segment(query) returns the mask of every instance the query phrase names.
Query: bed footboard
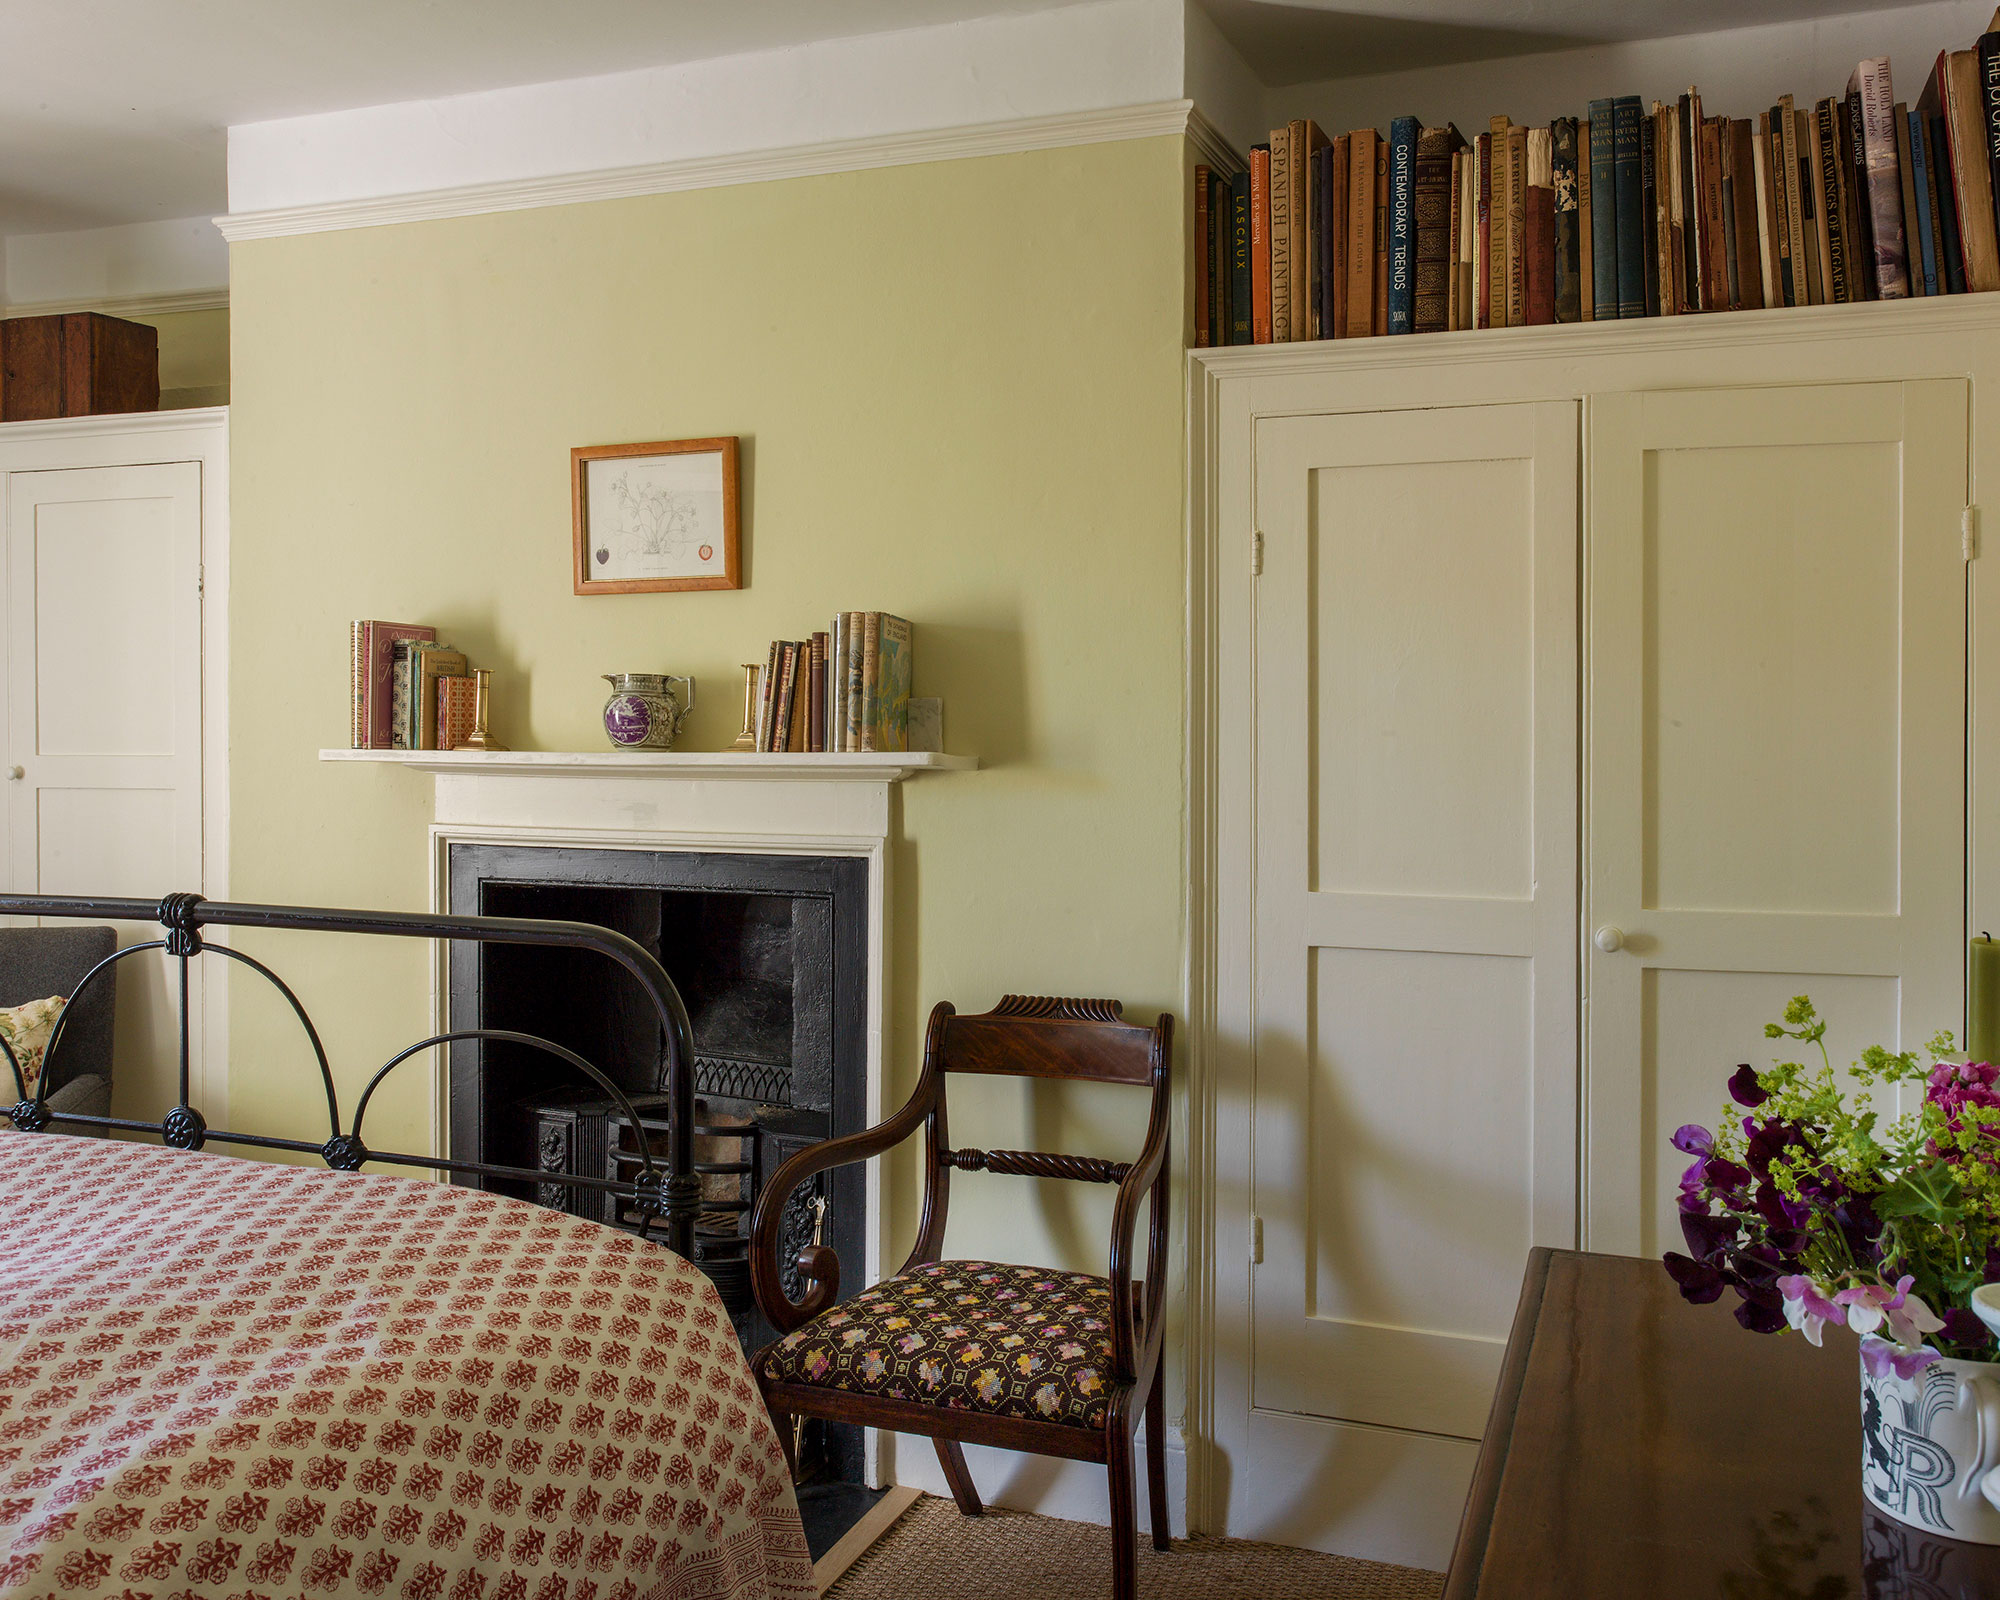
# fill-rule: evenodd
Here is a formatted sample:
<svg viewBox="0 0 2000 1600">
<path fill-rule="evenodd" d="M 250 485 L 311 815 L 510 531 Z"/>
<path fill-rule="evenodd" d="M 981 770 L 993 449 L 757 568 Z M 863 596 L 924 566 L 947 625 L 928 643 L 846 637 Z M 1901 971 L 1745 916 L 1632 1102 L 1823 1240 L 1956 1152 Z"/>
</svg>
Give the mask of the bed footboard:
<svg viewBox="0 0 2000 1600">
<path fill-rule="evenodd" d="M 43 1095 L 70 1010 L 57 1019 L 33 1093 L 4 1037 L 0 1043 L 17 1103 L 0 1109 L 19 1130 L 33 1132 L 65 1124 L 157 1134 L 169 1147 L 198 1150 L 211 1143 L 318 1155 L 331 1169 L 354 1171 L 371 1162 L 418 1167 L 470 1178 L 495 1178 L 608 1192 L 630 1202 L 648 1233 L 657 1219 L 669 1248 L 695 1261 L 695 1224 L 702 1197 L 702 1180 L 694 1158 L 693 1048 L 684 1001 L 657 959 L 630 938 L 603 927 L 577 922 L 228 903 L 179 893 L 159 900 L 0 894 L 0 915 L 160 923 L 165 936 L 123 947 L 90 969 L 69 998 L 72 1002 L 94 983 L 112 981 L 117 963 L 145 951 L 162 950 L 177 964 L 179 1044 L 177 1102 L 158 1123 L 54 1111 Z M 378 1085 L 403 1063 L 441 1045 L 472 1038 L 511 1043 L 546 1052 L 581 1072 L 616 1101 L 635 1127 L 639 1117 L 622 1088 L 576 1052 L 539 1036 L 497 1029 L 457 1029 L 425 1038 L 394 1054 L 373 1073 L 343 1126 L 338 1093 L 324 1045 L 303 1003 L 278 974 L 253 956 L 203 939 L 203 928 L 235 927 L 558 947 L 594 950 L 623 967 L 643 988 L 661 1023 L 669 1122 L 665 1166 L 644 1145 L 633 1155 L 639 1170 L 626 1178 L 575 1175 L 376 1149 L 364 1140 L 365 1113 Z M 191 963 L 204 955 L 232 961 L 258 973 L 286 999 L 313 1048 L 325 1097 L 329 1132 L 322 1143 L 212 1127 L 190 1100 L 189 988 Z M 9 1077 L 0 1073 L 0 1101 L 6 1100 Z"/>
</svg>

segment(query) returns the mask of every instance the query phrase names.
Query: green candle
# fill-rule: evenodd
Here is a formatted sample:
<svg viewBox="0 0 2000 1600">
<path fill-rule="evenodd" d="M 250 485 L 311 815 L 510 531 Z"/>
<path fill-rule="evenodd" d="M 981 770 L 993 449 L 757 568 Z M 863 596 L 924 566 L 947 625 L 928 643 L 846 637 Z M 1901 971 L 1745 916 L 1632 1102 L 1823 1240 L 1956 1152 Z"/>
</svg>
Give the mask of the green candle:
<svg viewBox="0 0 2000 1600">
<path fill-rule="evenodd" d="M 1969 942 L 1966 1052 L 1969 1059 L 1979 1061 L 2000 1058 L 2000 946 L 1988 935 L 1982 934 Z"/>
</svg>

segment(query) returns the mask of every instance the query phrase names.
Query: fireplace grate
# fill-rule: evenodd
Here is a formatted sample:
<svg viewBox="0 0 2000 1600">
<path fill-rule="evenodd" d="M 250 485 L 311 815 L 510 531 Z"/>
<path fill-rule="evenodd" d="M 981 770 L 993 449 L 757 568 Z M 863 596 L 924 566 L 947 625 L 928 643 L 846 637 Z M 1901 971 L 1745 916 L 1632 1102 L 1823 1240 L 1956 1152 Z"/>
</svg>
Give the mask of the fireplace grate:
<svg viewBox="0 0 2000 1600">
<path fill-rule="evenodd" d="M 695 1061 L 695 1089 L 698 1094 L 766 1103 L 789 1104 L 793 1100 L 791 1065 L 696 1054 Z"/>
</svg>

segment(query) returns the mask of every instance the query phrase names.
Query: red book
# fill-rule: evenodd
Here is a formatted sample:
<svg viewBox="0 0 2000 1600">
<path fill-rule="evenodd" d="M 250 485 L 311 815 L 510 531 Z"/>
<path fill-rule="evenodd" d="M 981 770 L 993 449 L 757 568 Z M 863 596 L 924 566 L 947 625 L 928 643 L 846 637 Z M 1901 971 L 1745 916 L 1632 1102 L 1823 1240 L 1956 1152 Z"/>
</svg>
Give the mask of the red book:
<svg viewBox="0 0 2000 1600">
<path fill-rule="evenodd" d="M 456 749 L 471 733 L 475 724 L 476 696 L 476 679 L 469 676 L 442 676 L 436 679 L 437 697 L 437 749 L 444 752 Z"/>
<path fill-rule="evenodd" d="M 354 748 L 389 749 L 393 745 L 392 687 L 393 646 L 400 640 L 436 641 L 436 630 L 432 627 L 377 621 L 356 621 L 351 624 L 352 677 L 355 703 L 352 718 L 352 742 Z"/>
<path fill-rule="evenodd" d="M 826 706 L 826 685 L 828 634 L 816 631 L 810 638 L 808 722 L 805 748 L 813 753 L 827 751 Z"/>
<path fill-rule="evenodd" d="M 1387 331 L 1389 233 L 1388 204 L 1389 187 L 1388 178 L 1389 145 L 1378 137 L 1374 143 L 1375 161 L 1373 231 L 1374 242 L 1372 299 L 1370 333 L 1375 336 L 1385 335 Z"/>
<path fill-rule="evenodd" d="M 1492 139 L 1490 133 L 1477 136 L 1475 143 L 1475 162 L 1477 179 L 1474 307 L 1477 329 L 1491 328 L 1490 254 L 1493 188 L 1492 183 Z"/>
<path fill-rule="evenodd" d="M 1330 197 L 1326 201 L 1325 225 L 1329 239 L 1329 258 L 1323 275 L 1328 284 L 1326 314 L 1331 318 L 1332 326 L 1324 330 L 1324 337 L 1341 338 L 1349 336 L 1348 317 L 1349 274 L 1347 259 L 1349 248 L 1349 194 L 1351 155 L 1351 135 L 1342 134 L 1331 141 Z"/>
<path fill-rule="evenodd" d="M 1367 337 L 1373 332 L 1377 150 L 1381 141 L 1375 129 L 1360 129 L 1349 134 L 1349 186 L 1348 191 L 1346 333 L 1353 337 Z"/>
<path fill-rule="evenodd" d="M 1270 151 L 1268 145 L 1257 145 L 1250 150 L 1251 202 L 1251 262 L 1253 343 L 1272 343 L 1271 253 L 1270 232 Z"/>
<path fill-rule="evenodd" d="M 1530 325 L 1554 323 L 1554 223 L 1553 190 L 1538 185 L 1527 188 L 1525 208 L 1526 232 L 1524 268 L 1526 274 L 1525 297 L 1525 322 Z"/>
<path fill-rule="evenodd" d="M 1214 342 L 1211 324 L 1210 238 L 1212 225 L 1211 210 L 1211 169 L 1205 164 L 1199 164 L 1194 168 L 1195 202 L 1195 348 L 1207 348 Z"/>
</svg>

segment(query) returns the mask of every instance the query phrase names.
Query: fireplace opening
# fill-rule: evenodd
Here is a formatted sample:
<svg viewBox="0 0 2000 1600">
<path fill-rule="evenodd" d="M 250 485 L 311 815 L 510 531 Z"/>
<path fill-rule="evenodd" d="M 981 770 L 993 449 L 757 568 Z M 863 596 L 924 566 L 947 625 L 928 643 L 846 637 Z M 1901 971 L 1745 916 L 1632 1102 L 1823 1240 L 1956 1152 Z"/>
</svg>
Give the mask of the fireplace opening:
<svg viewBox="0 0 2000 1600">
<path fill-rule="evenodd" d="M 704 1183 L 696 1259 L 715 1285 L 746 1350 L 776 1337 L 751 1295 L 746 1247 L 750 1215 L 767 1177 L 801 1147 L 862 1128 L 865 1117 L 867 866 L 861 859 L 454 843 L 446 857 L 451 911 L 593 922 L 629 936 L 660 959 L 688 1008 L 695 1053 L 696 1161 Z M 637 1125 L 590 1079 L 547 1054 L 504 1042 L 462 1041 L 450 1046 L 450 1137 L 454 1156 L 553 1172 L 630 1177 L 642 1147 L 664 1149 L 667 1130 L 661 1030 L 635 980 L 600 955 L 535 947 L 454 947 L 449 986 L 452 1024 L 529 1032 L 571 1048 L 606 1074 L 632 1100 Z M 816 1177 L 793 1192 L 781 1223 L 781 1268 L 795 1297 L 797 1252 L 817 1239 L 849 1262 L 845 1290 L 860 1288 L 865 1225 L 862 1169 L 850 1167 Z M 801 1440 L 802 1482 L 858 1483 L 863 1475 L 859 1430 L 812 1423 Z M 636 1226 L 640 1219 L 604 1195 L 561 1185 L 487 1181 L 492 1188 L 614 1225 Z"/>
</svg>

